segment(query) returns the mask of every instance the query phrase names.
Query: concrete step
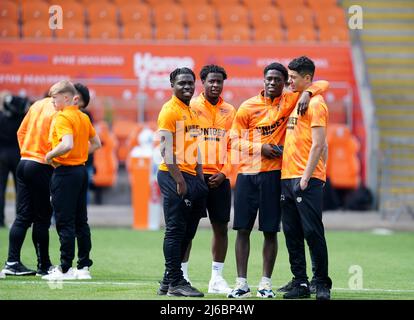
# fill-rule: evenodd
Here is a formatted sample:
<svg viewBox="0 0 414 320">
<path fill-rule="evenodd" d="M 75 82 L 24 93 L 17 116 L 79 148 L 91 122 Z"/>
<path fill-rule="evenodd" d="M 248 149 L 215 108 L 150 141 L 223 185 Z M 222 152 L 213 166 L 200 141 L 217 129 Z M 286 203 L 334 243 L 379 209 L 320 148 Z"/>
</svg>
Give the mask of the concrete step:
<svg viewBox="0 0 414 320">
<path fill-rule="evenodd" d="M 364 50 L 368 57 L 373 58 L 381 54 L 384 54 L 384 58 L 400 59 L 401 58 L 414 58 L 414 46 L 400 45 L 397 46 L 391 45 L 384 46 L 379 44 L 377 45 L 367 44 L 363 44 Z"/>
<path fill-rule="evenodd" d="M 341 4 L 342 4 L 342 7 L 347 8 L 353 5 L 358 5 L 362 7 L 364 9 L 373 9 L 378 10 L 383 9 L 392 10 L 399 9 L 408 10 L 412 9 L 414 12 L 414 2 L 410 0 L 401 1 L 389 1 L 385 0 L 381 1 L 359 0 L 343 0 Z"/>
<path fill-rule="evenodd" d="M 412 130 L 414 133 L 414 120 L 410 119 L 408 120 L 404 118 L 394 119 L 387 119 L 382 118 L 378 119 L 378 125 L 381 130 L 387 129 L 404 130 Z"/>
<path fill-rule="evenodd" d="M 401 57 L 395 56 L 390 59 L 389 58 L 375 57 L 368 57 L 366 60 L 366 64 L 369 66 L 385 66 L 406 67 L 404 66 L 414 67 L 414 55 L 411 57 Z"/>
<path fill-rule="evenodd" d="M 411 23 L 414 21 L 414 12 L 408 12 L 404 11 L 398 12 L 394 12 L 386 10 L 381 10 L 377 11 L 371 10 L 367 10 L 363 13 L 364 23 L 364 30 L 368 24 L 377 22 L 378 25 L 381 26 L 381 22 L 387 23 L 390 22 L 395 22 L 404 23 L 402 22 Z"/>
<path fill-rule="evenodd" d="M 404 34 L 400 31 L 395 31 L 400 34 L 389 33 L 389 29 L 387 32 L 380 32 L 380 34 L 364 33 L 360 37 L 362 42 L 364 42 L 364 45 L 373 44 L 380 44 L 401 45 L 414 45 L 414 31 L 410 30 L 409 34 Z"/>
<path fill-rule="evenodd" d="M 402 130 L 390 129 L 381 129 L 380 132 L 380 137 L 385 138 L 393 137 L 400 138 L 408 138 L 412 139 L 414 136 L 414 129 L 409 130 L 407 129 Z"/>
<path fill-rule="evenodd" d="M 388 98 L 381 98 L 374 96 L 374 100 L 377 106 L 390 107 L 400 106 L 405 109 L 414 108 L 414 100 L 407 99 L 403 97 L 400 96 L 400 97 L 396 99 Z"/>
<path fill-rule="evenodd" d="M 380 109 L 382 108 L 376 108 L 376 114 L 378 118 L 379 119 L 384 118 L 388 118 L 392 117 L 399 118 L 403 117 L 405 118 L 409 117 L 410 119 L 414 117 L 414 106 L 413 108 L 404 110 L 405 109 L 396 109 L 386 108 Z"/>
<path fill-rule="evenodd" d="M 407 89 L 405 90 L 412 90 L 413 87 L 414 89 L 414 79 L 393 79 L 379 78 L 375 78 L 370 81 L 372 86 L 385 87 L 403 87 Z"/>
<path fill-rule="evenodd" d="M 397 67 L 393 66 L 387 66 L 389 65 L 380 66 L 377 65 L 373 66 L 368 66 L 368 69 L 367 67 L 369 73 L 375 75 L 391 75 L 396 76 L 401 75 L 405 76 L 409 75 L 414 77 L 414 65 L 403 66 L 403 65 Z"/>
</svg>

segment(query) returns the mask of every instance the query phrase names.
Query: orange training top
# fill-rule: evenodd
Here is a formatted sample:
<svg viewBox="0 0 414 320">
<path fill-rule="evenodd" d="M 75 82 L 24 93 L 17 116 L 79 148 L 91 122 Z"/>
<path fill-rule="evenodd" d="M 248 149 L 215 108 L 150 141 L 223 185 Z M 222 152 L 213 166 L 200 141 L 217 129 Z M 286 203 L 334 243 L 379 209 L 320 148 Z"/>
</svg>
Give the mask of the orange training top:
<svg viewBox="0 0 414 320">
<path fill-rule="evenodd" d="M 282 166 L 282 158 L 270 159 L 261 156 L 261 145 L 266 144 L 283 145 L 285 138 L 287 121 L 301 94 L 284 90 L 281 96 L 276 98 L 272 102 L 270 98 L 264 97 L 263 91 L 258 95 L 249 99 L 242 103 L 235 116 L 231 132 L 232 148 L 238 150 L 238 159 L 231 158 L 233 162 L 238 161 L 241 165 L 239 169 L 239 173 L 252 174 L 277 170 L 281 170 Z M 320 80 L 316 82 L 305 91 L 311 92 L 312 96 L 326 91 L 329 86 L 329 82 Z"/>
<path fill-rule="evenodd" d="M 312 127 L 323 127 L 327 128 L 328 118 L 328 109 L 322 95 L 317 95 L 311 99 L 308 111 L 304 116 L 297 116 L 296 108 L 292 112 L 288 120 L 286 136 L 283 155 L 282 174 L 282 179 L 289 179 L 302 177 L 307 164 L 312 144 Z M 311 177 L 326 181 L 326 170 L 324 162 L 321 157 Z"/>
<path fill-rule="evenodd" d="M 51 98 L 44 98 L 44 99 L 37 101 L 30 107 L 28 112 L 24 118 L 17 132 L 18 142 L 19 142 L 21 158 L 31 160 L 45 164 L 45 156 L 51 148 L 48 138 L 49 136 L 49 132 L 52 120 L 56 113 L 56 111 L 53 105 Z"/>
<path fill-rule="evenodd" d="M 95 136 L 96 134 L 95 130 L 91 123 L 89 118 L 85 113 L 81 112 L 77 106 L 66 106 L 63 110 L 58 112 L 52 123 L 50 134 L 50 140 L 52 144 L 52 148 L 55 148 L 62 140 L 63 136 L 68 135 L 73 135 L 73 149 L 63 155 L 52 159 L 57 163 L 68 166 L 81 165 L 87 162 L 89 146 L 89 140 Z"/>
<path fill-rule="evenodd" d="M 192 175 L 196 175 L 196 170 L 198 151 L 199 123 L 197 115 L 191 108 L 175 96 L 173 95 L 171 99 L 164 104 L 158 116 L 158 131 L 167 131 L 171 133 L 171 135 L 168 139 L 172 139 L 173 150 L 179 170 L 188 173 Z M 159 166 L 159 170 L 168 171 L 167 164 L 166 166 L 164 157 L 162 162 Z M 166 160 L 169 161 L 173 164 L 172 159 Z"/>
<path fill-rule="evenodd" d="M 198 115 L 200 126 L 201 141 L 199 145 L 203 167 L 203 174 L 214 174 L 221 172 L 228 177 L 231 171 L 231 164 L 230 157 L 231 146 L 229 142 L 229 134 L 236 111 L 232 105 L 227 103 L 220 97 L 218 102 L 216 105 L 212 105 L 205 97 L 204 93 L 201 93 L 198 97 L 192 100 L 190 106 Z"/>
</svg>

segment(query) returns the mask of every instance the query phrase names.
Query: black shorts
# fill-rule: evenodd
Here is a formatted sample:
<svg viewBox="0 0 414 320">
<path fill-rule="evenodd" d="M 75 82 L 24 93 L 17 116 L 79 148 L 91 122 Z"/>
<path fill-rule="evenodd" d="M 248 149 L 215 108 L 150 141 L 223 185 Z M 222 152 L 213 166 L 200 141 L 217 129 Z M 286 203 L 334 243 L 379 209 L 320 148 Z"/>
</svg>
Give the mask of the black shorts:
<svg viewBox="0 0 414 320">
<path fill-rule="evenodd" d="M 210 188 L 208 193 L 206 210 L 203 217 L 207 217 L 207 210 L 208 212 L 208 216 L 212 224 L 213 223 L 227 224 L 230 220 L 231 202 L 231 187 L 229 179 L 225 179 L 217 188 Z M 205 181 L 208 185 L 208 179 L 212 176 L 209 174 L 204 174 Z"/>
<path fill-rule="evenodd" d="M 234 208 L 234 222 L 233 229 L 237 230 L 241 229 L 246 230 L 252 230 L 255 222 L 258 209 L 259 211 L 259 230 L 265 232 L 280 232 L 281 210 L 280 206 L 281 184 L 281 170 L 274 170 L 276 171 L 263 172 L 256 174 L 238 174 L 236 182 Z"/>
</svg>

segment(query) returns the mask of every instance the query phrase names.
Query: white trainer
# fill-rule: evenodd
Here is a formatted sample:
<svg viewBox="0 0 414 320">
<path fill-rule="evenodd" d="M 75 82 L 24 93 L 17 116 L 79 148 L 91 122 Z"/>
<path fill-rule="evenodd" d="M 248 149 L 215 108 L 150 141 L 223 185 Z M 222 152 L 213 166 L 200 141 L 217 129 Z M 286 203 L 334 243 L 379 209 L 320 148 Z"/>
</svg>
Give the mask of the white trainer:
<svg viewBox="0 0 414 320">
<path fill-rule="evenodd" d="M 76 279 L 81 280 L 88 280 L 92 279 L 90 272 L 89 267 L 84 267 L 81 269 L 75 269 L 74 272 Z"/>
<path fill-rule="evenodd" d="M 273 298 L 276 296 L 272 289 L 271 283 L 266 283 L 266 282 L 264 283 L 260 283 L 258 288 L 257 291 L 257 297 L 266 298 Z"/>
<path fill-rule="evenodd" d="M 216 276 L 209 281 L 208 293 L 219 294 L 229 294 L 232 290 L 229 286 L 225 279 L 221 276 Z"/>
<path fill-rule="evenodd" d="M 6 277 L 6 276 L 1 270 L 0 272 L 0 279 L 5 279 Z"/>
<path fill-rule="evenodd" d="M 244 283 L 237 281 L 236 280 L 236 285 L 234 289 L 226 296 L 229 298 L 247 298 L 251 296 L 251 292 L 249 287 L 247 283 L 248 282 Z"/>
<path fill-rule="evenodd" d="M 42 277 L 43 280 L 53 281 L 60 280 L 76 280 L 76 276 L 73 269 L 71 268 L 65 273 L 63 273 L 60 267 L 61 266 L 58 266 L 54 268 L 49 274 Z"/>
</svg>

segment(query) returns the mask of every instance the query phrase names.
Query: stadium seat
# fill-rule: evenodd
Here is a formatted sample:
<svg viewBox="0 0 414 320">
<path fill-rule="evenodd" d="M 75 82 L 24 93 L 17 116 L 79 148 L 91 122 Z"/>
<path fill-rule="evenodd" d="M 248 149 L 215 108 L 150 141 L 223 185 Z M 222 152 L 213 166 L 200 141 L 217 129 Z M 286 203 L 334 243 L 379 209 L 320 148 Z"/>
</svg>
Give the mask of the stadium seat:
<svg viewBox="0 0 414 320">
<path fill-rule="evenodd" d="M 204 4 L 196 4 L 198 5 L 193 5 L 185 7 L 184 9 L 186 21 L 189 27 L 193 26 L 197 26 L 206 24 L 215 25 L 216 23 L 216 13 L 212 6 Z"/>
<path fill-rule="evenodd" d="M 19 9 L 17 4 L 11 1 L 4 1 L 0 2 L 0 21 L 2 21 L 6 20 L 11 22 L 17 22 L 19 17 Z"/>
<path fill-rule="evenodd" d="M 209 0 L 178 0 L 178 2 L 185 10 L 188 6 L 201 5 L 208 5 Z"/>
<path fill-rule="evenodd" d="M 183 25 L 184 21 L 183 9 L 179 5 L 175 4 L 160 4 L 153 7 L 153 12 L 154 22 L 157 27 L 163 25 L 170 25 L 172 24 Z"/>
<path fill-rule="evenodd" d="M 169 6 L 167 5 L 175 4 L 175 0 L 143 0 L 152 7 L 152 6 L 161 5 L 159 6 L 165 5 Z"/>
<path fill-rule="evenodd" d="M 67 21 L 75 21 L 78 23 L 84 23 L 85 19 L 85 11 L 84 6 L 79 3 L 75 2 L 71 2 L 65 1 L 67 2 L 63 2 L 60 4 L 62 8 L 63 12 L 64 26 Z"/>
<path fill-rule="evenodd" d="M 273 1 L 274 0 L 244 0 L 242 1 L 244 5 L 245 6 L 250 10 L 248 11 L 263 7 L 275 7 Z"/>
<path fill-rule="evenodd" d="M 313 10 L 317 11 L 325 9 L 330 8 L 338 7 L 338 1 L 336 0 L 306 0 L 309 7 Z"/>
<path fill-rule="evenodd" d="M 19 38 L 20 36 L 19 31 L 19 27 L 17 23 L 18 22 L 4 20 L 0 20 L 0 34 L 1 38 Z"/>
<path fill-rule="evenodd" d="M 284 35 L 284 31 L 280 28 L 276 28 L 270 24 L 266 25 L 264 24 L 259 26 L 254 29 L 254 40 L 256 41 L 269 42 L 280 42 L 284 40 L 285 39 Z"/>
<path fill-rule="evenodd" d="M 155 39 L 160 40 L 184 40 L 185 38 L 185 32 L 184 27 L 176 24 L 166 24 L 158 26 L 157 26 L 155 34 Z"/>
<path fill-rule="evenodd" d="M 110 187 L 116 184 L 117 178 L 118 163 L 117 161 L 115 152 L 117 143 L 115 137 L 109 130 L 107 123 L 102 120 L 94 125 L 99 136 L 102 142 L 102 147 L 94 152 L 94 165 L 95 171 L 93 177 L 93 183 L 95 187 Z"/>
<path fill-rule="evenodd" d="M 220 8 L 220 9 L 217 13 L 218 21 L 221 26 L 225 26 L 237 24 L 243 24 L 248 25 L 249 21 L 248 16 L 248 11 L 246 7 L 239 5 L 228 5 Z"/>
<path fill-rule="evenodd" d="M 221 32 L 221 40 L 228 41 L 238 42 L 243 41 L 250 41 L 251 39 L 251 32 L 250 28 L 246 25 L 237 25 L 235 24 L 233 25 L 229 24 L 231 25 L 226 25 L 222 27 Z"/>
<path fill-rule="evenodd" d="M 188 29 L 188 39 L 191 40 L 196 40 L 201 41 L 210 40 L 208 41 L 216 40 L 218 39 L 217 34 L 217 29 L 215 26 L 209 25 L 194 25 Z"/>
<path fill-rule="evenodd" d="M 281 18 L 280 11 L 279 9 L 273 6 L 259 6 L 250 9 L 250 16 L 251 22 L 254 27 L 266 26 L 270 25 L 274 26 L 279 27 L 281 26 L 280 22 Z"/>
<path fill-rule="evenodd" d="M 63 27 L 63 29 L 56 29 L 55 31 L 55 35 L 57 38 L 64 39 L 84 39 L 86 38 L 86 34 L 85 25 L 82 23 L 78 23 L 80 22 L 72 20 L 70 21 L 65 21 Z"/>
<path fill-rule="evenodd" d="M 151 24 L 151 10 L 149 6 L 145 4 L 135 3 L 128 3 L 120 6 L 119 11 L 120 19 L 123 24 L 135 23 L 144 24 Z"/>
<path fill-rule="evenodd" d="M 89 38 L 92 39 L 119 39 L 119 30 L 118 25 L 112 22 L 95 22 L 89 26 Z"/>
<path fill-rule="evenodd" d="M 336 7 L 332 7 L 334 8 L 330 8 L 322 10 L 315 11 L 315 19 L 316 25 L 320 28 L 343 28 L 343 29 L 347 28 L 345 14 L 343 9 Z"/>
<path fill-rule="evenodd" d="M 276 0 L 276 5 L 280 8 L 284 10 L 287 9 L 295 9 L 306 6 L 305 5 L 304 0 Z"/>
<path fill-rule="evenodd" d="M 152 28 L 149 24 L 145 23 L 141 24 L 142 23 L 137 23 L 129 22 L 128 24 L 124 24 L 122 33 L 122 37 L 123 39 L 136 40 L 152 40 L 153 38 L 153 32 Z"/>
<path fill-rule="evenodd" d="M 24 2 L 21 4 L 22 16 L 22 22 L 24 23 L 28 21 L 39 20 L 40 20 L 45 24 L 47 25 L 49 18 L 49 4 L 43 1 L 37 0 L 33 0 L 35 1 L 28 2 Z"/>
<path fill-rule="evenodd" d="M 312 28 L 301 28 L 300 26 L 296 28 L 292 26 L 291 28 L 287 30 L 287 39 L 288 41 L 297 42 L 315 42 L 317 39 L 316 33 L 314 29 Z"/>
<path fill-rule="evenodd" d="M 131 132 L 135 130 L 139 126 L 137 122 L 128 120 L 114 120 L 112 126 L 112 131 L 115 137 L 118 142 L 118 144 L 116 152 L 119 162 L 124 163 L 127 157 L 128 153 L 126 142 Z"/>
<path fill-rule="evenodd" d="M 226 1 L 220 0 L 210 0 L 210 3 L 213 8 L 219 12 L 223 7 L 232 6 L 238 6 L 242 5 L 240 0 L 224 0 Z"/>
<path fill-rule="evenodd" d="M 98 22 L 115 23 L 117 22 L 117 9 L 115 5 L 111 3 L 91 2 L 91 3 L 87 5 L 86 10 L 87 8 L 87 12 L 88 20 L 90 24 L 94 24 Z"/>
<path fill-rule="evenodd" d="M 319 40 L 322 42 L 345 42 L 349 41 L 349 32 L 347 29 L 343 28 L 324 28 L 319 30 Z"/>
<path fill-rule="evenodd" d="M 44 39 L 53 37 L 52 36 L 52 31 L 49 27 L 48 22 L 48 20 L 45 21 L 41 20 L 31 20 L 33 21 L 28 21 L 23 24 L 22 29 L 22 34 L 24 38 L 44 38 Z"/>
<path fill-rule="evenodd" d="M 299 7 L 301 8 L 295 8 L 283 9 L 282 14 L 285 27 L 288 29 L 291 27 L 297 28 L 299 27 L 303 29 L 309 28 L 313 28 L 314 26 L 313 17 L 313 13 L 309 8 L 303 7 Z"/>
<path fill-rule="evenodd" d="M 336 188 L 347 189 L 355 189 L 358 187 L 360 178 L 360 166 L 358 158 L 359 144 L 356 138 L 352 134 L 346 125 L 338 124 L 330 124 L 327 131 L 328 153 L 327 175 L 330 179 L 332 186 Z"/>
</svg>

